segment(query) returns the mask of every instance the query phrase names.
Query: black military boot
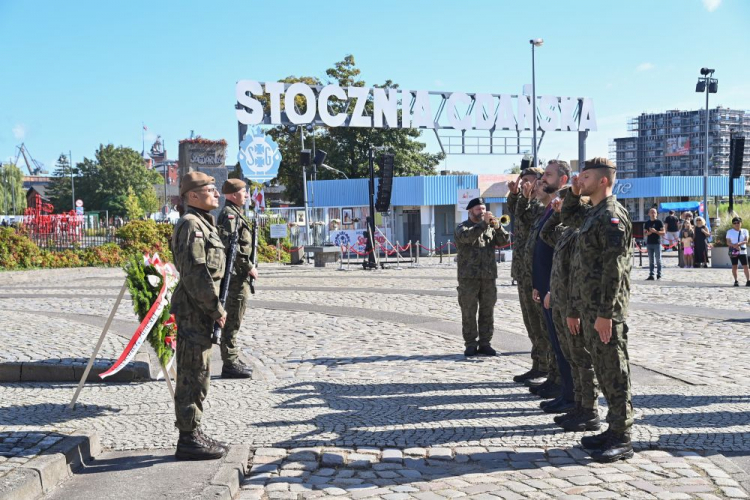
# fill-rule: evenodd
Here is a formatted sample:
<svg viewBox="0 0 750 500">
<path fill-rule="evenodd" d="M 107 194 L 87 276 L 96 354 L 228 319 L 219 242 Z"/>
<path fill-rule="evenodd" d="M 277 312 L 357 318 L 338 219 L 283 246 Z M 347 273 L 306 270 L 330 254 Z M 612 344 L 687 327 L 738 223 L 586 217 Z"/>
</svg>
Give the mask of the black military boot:
<svg viewBox="0 0 750 500">
<path fill-rule="evenodd" d="M 480 345 L 477 351 L 479 355 L 492 356 L 496 356 L 497 353 L 495 349 L 490 346 L 492 345 L 487 344 L 485 345 Z"/>
<path fill-rule="evenodd" d="M 175 455 L 176 460 L 210 460 L 222 458 L 226 453 L 224 449 L 214 445 L 210 445 L 203 440 L 199 431 L 195 430 L 191 432 L 180 431 L 180 434 Z"/>
<path fill-rule="evenodd" d="M 546 372 L 543 372 L 539 370 L 532 368 L 532 369 L 522 374 L 513 377 L 513 381 L 518 383 L 522 383 L 528 380 L 538 379 L 546 376 Z"/>
<path fill-rule="evenodd" d="M 609 438 L 611 432 L 608 428 L 607 430 L 599 434 L 591 436 L 586 436 L 582 438 L 580 442 L 583 448 L 593 450 L 599 449 L 606 444 Z"/>
<path fill-rule="evenodd" d="M 555 384 L 554 383 L 550 378 L 544 380 L 541 384 L 537 385 L 533 385 L 529 386 L 529 392 L 533 394 L 538 394 L 539 391 L 551 386 Z"/>
<path fill-rule="evenodd" d="M 542 409 L 545 413 L 556 414 L 563 414 L 573 410 L 576 405 L 574 401 L 565 400 L 562 396 L 555 399 L 551 404 L 545 405 Z"/>
<path fill-rule="evenodd" d="M 476 356 L 478 352 L 477 346 L 467 346 L 463 354 L 467 357 Z"/>
<path fill-rule="evenodd" d="M 214 439 L 204 433 L 201 428 L 198 428 L 197 431 L 201 439 L 207 444 L 211 446 L 216 446 L 223 449 L 226 453 L 229 449 L 229 445 Z"/>
<path fill-rule="evenodd" d="M 625 460 L 633 457 L 634 453 L 629 432 L 619 433 L 611 432 L 607 441 L 601 448 L 591 451 L 590 455 L 593 461 L 601 463 L 611 463 L 620 460 Z"/>
<path fill-rule="evenodd" d="M 570 411 L 564 414 L 555 416 L 554 418 L 554 422 L 559 425 L 563 422 L 577 416 L 581 409 L 581 405 L 578 401 L 575 407 Z"/>
<path fill-rule="evenodd" d="M 553 399 L 559 397 L 562 393 L 562 387 L 555 383 L 554 383 L 545 388 L 541 388 L 535 394 L 543 399 Z"/>
<path fill-rule="evenodd" d="M 561 427 L 567 431 L 574 432 L 578 432 L 599 430 L 601 426 L 599 414 L 597 410 L 592 408 L 581 408 L 577 416 L 561 423 Z"/>
<path fill-rule="evenodd" d="M 222 369 L 221 378 L 237 379 L 243 379 L 250 378 L 252 375 L 250 368 L 245 365 L 242 361 L 238 360 L 233 363 L 229 365 L 224 365 Z"/>
</svg>

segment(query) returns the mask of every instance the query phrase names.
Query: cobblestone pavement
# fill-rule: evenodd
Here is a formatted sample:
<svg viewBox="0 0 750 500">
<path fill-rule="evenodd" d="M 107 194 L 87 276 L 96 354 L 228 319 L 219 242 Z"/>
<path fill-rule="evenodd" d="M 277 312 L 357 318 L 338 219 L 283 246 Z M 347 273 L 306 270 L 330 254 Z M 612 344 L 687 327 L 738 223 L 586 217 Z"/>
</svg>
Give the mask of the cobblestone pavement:
<svg viewBox="0 0 750 500">
<path fill-rule="evenodd" d="M 243 328 L 244 354 L 254 368 L 253 380 L 213 380 L 206 406 L 205 429 L 219 439 L 253 446 L 252 471 L 244 483 L 243 497 L 291 498 L 330 495 L 388 498 L 544 498 L 568 494 L 575 498 L 690 498 L 745 497 L 748 475 L 720 454 L 750 451 L 750 333 L 742 328 L 750 319 L 747 290 L 728 287 L 729 270 L 666 268 L 664 281 L 646 283 L 646 270 L 634 269 L 630 353 L 634 367 L 635 445 L 639 451 L 634 459 L 606 467 L 590 463 L 577 444 L 583 434 L 563 433 L 538 408 L 538 399 L 509 380 L 529 367 L 528 348 L 508 264 L 500 264 L 495 346 L 503 353 L 496 358 L 464 359 L 455 292 L 455 266 L 434 265 L 372 272 L 265 266 Z M 164 381 L 133 384 L 87 384 L 74 411 L 65 409 L 75 388 L 72 384 L 36 383 L 0 384 L 0 472 L 35 454 L 46 437 L 63 435 L 78 429 L 98 429 L 104 447 L 115 450 L 173 448 L 175 440 L 172 405 Z M 111 268 L 0 274 L 0 338 L 6 347 L 0 355 L 0 364 L 14 359 L 64 361 L 88 356 L 100 331 L 89 320 L 106 317 L 123 282 L 122 272 Z M 103 356 L 114 357 L 125 342 L 123 335 L 109 335 Z M 135 322 L 127 300 L 116 316 L 124 327 Z"/>
</svg>

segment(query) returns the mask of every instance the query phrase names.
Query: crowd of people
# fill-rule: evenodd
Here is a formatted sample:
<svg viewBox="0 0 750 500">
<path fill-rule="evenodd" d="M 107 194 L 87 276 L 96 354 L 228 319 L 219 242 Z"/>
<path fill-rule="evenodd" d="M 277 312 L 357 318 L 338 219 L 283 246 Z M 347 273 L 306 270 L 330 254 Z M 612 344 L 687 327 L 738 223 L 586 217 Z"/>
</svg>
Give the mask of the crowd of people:
<svg viewBox="0 0 750 500">
<path fill-rule="evenodd" d="M 632 225 L 627 211 L 612 194 L 616 171 L 615 164 L 604 158 L 595 158 L 585 163 L 579 176 L 571 179 L 571 169 L 565 161 L 552 160 L 544 168 L 526 167 L 517 180 L 509 183 L 508 208 L 515 221 L 514 230 L 515 249 L 510 272 L 517 283 L 523 321 L 532 345 L 532 366 L 530 370 L 513 378 L 515 382 L 528 386 L 530 392 L 542 398 L 541 411 L 555 415 L 554 422 L 566 431 L 600 431 L 601 424 L 597 406 L 600 388 L 608 404 L 607 431 L 582 438 L 581 443 L 595 461 L 605 463 L 633 457 L 630 430 L 633 423 L 627 343 L 628 337 L 627 315 L 630 291 L 630 275 L 632 256 Z M 495 355 L 492 346 L 497 269 L 494 248 L 508 241 L 508 232 L 495 222 L 495 216 L 487 211 L 483 198 L 476 198 L 468 204 L 469 218 L 456 228 L 458 275 L 458 301 L 461 309 L 465 356 Z"/>
</svg>

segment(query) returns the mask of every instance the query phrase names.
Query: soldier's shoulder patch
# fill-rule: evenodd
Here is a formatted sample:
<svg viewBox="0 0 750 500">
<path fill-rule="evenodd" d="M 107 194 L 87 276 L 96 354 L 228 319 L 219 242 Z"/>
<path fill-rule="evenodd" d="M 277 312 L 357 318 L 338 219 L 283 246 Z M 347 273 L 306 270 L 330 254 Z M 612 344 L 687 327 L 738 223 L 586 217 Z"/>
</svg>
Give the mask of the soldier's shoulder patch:
<svg viewBox="0 0 750 500">
<path fill-rule="evenodd" d="M 228 214 L 228 216 L 227 216 L 229 220 L 234 220 L 235 218 L 236 217 L 232 214 Z"/>
<path fill-rule="evenodd" d="M 195 237 L 198 238 L 203 238 L 203 236 L 204 236 L 202 231 L 196 231 L 195 233 Z"/>
<path fill-rule="evenodd" d="M 617 217 L 611 217 L 610 220 L 611 224 L 619 225 L 618 224 L 620 223 L 620 219 Z"/>
</svg>

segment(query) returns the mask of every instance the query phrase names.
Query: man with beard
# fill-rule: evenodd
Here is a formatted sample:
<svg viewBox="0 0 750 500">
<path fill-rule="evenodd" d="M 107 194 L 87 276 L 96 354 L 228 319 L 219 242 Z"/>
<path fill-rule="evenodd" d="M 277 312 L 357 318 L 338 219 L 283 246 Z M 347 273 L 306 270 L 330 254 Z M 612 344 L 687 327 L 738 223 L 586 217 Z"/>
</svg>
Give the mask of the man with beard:
<svg viewBox="0 0 750 500">
<path fill-rule="evenodd" d="M 497 265 L 495 257 L 495 247 L 505 244 L 509 239 L 509 233 L 498 224 L 492 213 L 487 211 L 483 198 L 474 198 L 467 204 L 469 218 L 457 226 L 455 233 L 455 239 L 457 247 L 458 299 L 462 314 L 462 331 L 465 344 L 465 357 L 474 356 L 478 354 L 492 356 L 497 354 L 490 344 L 494 331 L 494 308 L 497 298 L 496 280 L 497 276 Z"/>
<path fill-rule="evenodd" d="M 565 161 L 551 160 L 548 164 L 540 182 L 543 197 L 539 200 L 545 207 L 545 211 L 536 223 L 532 230 L 528 248 L 532 254 L 532 282 L 533 288 L 532 295 L 535 302 L 540 304 L 550 290 L 550 285 L 554 248 L 540 237 L 541 230 L 554 212 L 551 202 L 560 188 L 567 183 L 570 176 L 570 167 Z M 547 335 L 551 346 L 560 380 L 560 393 L 552 401 L 542 403 L 541 408 L 548 413 L 565 413 L 573 409 L 575 405 L 573 383 L 570 365 L 563 353 L 556 331 L 551 309 L 541 304 L 541 311 Z"/>
<path fill-rule="evenodd" d="M 632 250 L 632 227 L 628 212 L 612 194 L 616 171 L 615 164 L 606 158 L 596 158 L 586 161 L 581 173 L 563 202 L 562 213 L 565 219 L 580 222 L 580 229 L 574 252 L 571 273 L 570 302 L 567 323 L 571 334 L 581 333 L 592 357 L 595 373 L 609 406 L 608 429 L 599 435 L 583 437 L 580 444 L 590 452 L 593 461 L 606 463 L 631 458 L 633 454 L 630 432 L 633 421 L 629 360 L 627 346 L 628 327 L 626 321 L 630 292 L 630 277 Z M 582 205 L 580 195 L 590 196 L 591 207 Z"/>
</svg>

